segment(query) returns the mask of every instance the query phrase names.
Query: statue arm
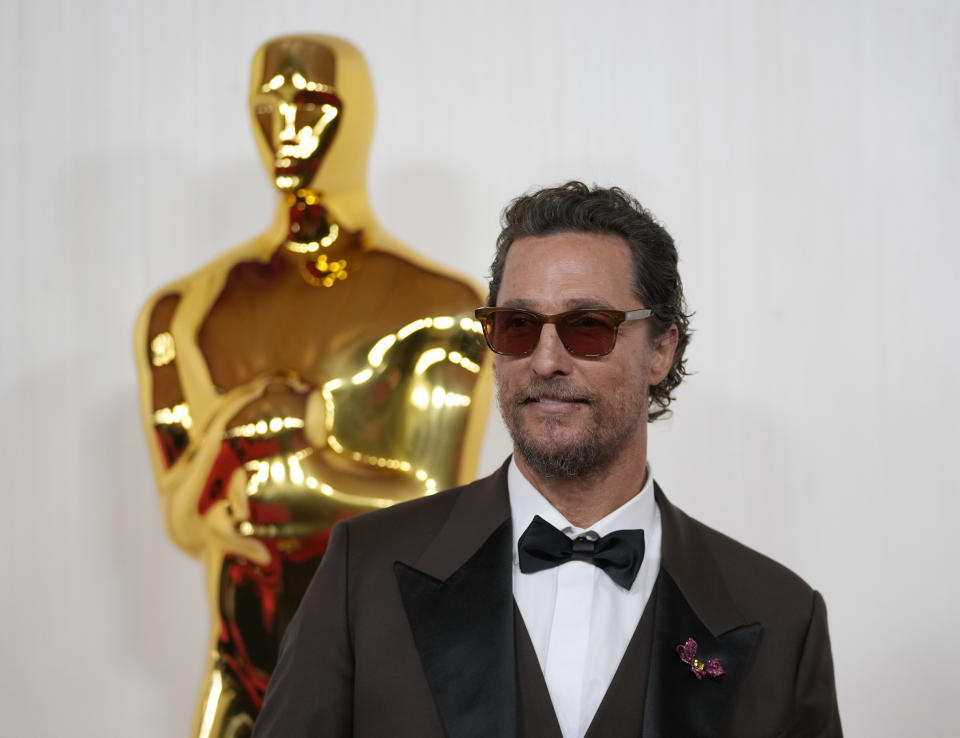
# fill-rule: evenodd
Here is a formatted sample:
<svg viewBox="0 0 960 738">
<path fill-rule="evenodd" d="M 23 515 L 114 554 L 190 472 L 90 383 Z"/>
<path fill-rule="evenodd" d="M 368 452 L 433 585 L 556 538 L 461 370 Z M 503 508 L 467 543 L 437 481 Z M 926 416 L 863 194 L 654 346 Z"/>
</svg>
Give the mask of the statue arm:
<svg viewBox="0 0 960 738">
<path fill-rule="evenodd" d="M 198 505 L 210 472 L 220 451 L 227 423 L 240 408 L 264 391 L 266 380 L 254 382 L 218 398 L 216 411 L 208 420 L 200 419 L 203 427 L 197 427 L 196 409 L 188 403 L 181 370 L 177 361 L 178 349 L 171 327 L 173 316 L 180 303 L 180 294 L 168 291 L 151 300 L 140 313 L 135 330 L 135 352 L 140 384 L 141 410 L 158 492 L 168 533 L 181 550 L 198 557 L 206 547 L 211 534 L 219 539 L 222 548 L 262 562 L 268 556 L 261 543 L 239 536 L 234 527 L 233 518 L 227 500 L 219 500 L 201 515 Z"/>
</svg>

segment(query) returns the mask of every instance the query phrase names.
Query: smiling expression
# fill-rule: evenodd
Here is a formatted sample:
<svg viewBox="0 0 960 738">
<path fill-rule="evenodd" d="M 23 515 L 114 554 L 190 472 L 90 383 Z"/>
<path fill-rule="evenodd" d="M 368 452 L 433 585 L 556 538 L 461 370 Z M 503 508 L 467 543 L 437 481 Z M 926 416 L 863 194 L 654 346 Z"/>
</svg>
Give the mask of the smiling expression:
<svg viewBox="0 0 960 738">
<path fill-rule="evenodd" d="M 542 477 L 579 477 L 605 469 L 622 455 L 635 450 L 645 454 L 648 387 L 664 379 L 673 351 L 662 342 L 649 340 L 647 320 L 622 324 L 615 347 L 606 357 L 578 358 L 567 352 L 552 325 L 544 325 L 537 346 L 528 356 L 495 356 L 498 401 L 518 457 L 518 462 Z M 633 290 L 633 262 L 628 246 L 619 236 L 609 234 L 563 233 L 518 239 L 508 250 L 497 306 L 526 308 L 546 315 L 579 308 L 634 309 L 643 308 Z"/>
</svg>

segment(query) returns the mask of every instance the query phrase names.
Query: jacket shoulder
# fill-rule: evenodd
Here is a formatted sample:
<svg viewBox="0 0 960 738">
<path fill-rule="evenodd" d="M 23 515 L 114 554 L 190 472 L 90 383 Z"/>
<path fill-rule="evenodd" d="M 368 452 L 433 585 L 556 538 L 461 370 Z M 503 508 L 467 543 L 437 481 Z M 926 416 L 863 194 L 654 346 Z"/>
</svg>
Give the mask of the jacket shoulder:
<svg viewBox="0 0 960 738">
<path fill-rule="evenodd" d="M 806 598 L 810 596 L 813 591 L 809 584 L 789 568 L 766 555 L 707 525 L 689 516 L 690 523 L 696 526 L 726 579 L 756 578 L 764 587 L 774 587 L 785 595 L 790 594 Z"/>
<path fill-rule="evenodd" d="M 386 508 L 362 514 L 338 524 L 347 528 L 353 552 L 365 551 L 375 558 L 404 559 L 416 558 L 426 548 L 450 517 L 458 505 L 478 495 L 489 495 L 492 487 L 498 483 L 493 475 L 431 495 L 396 504 Z"/>
<path fill-rule="evenodd" d="M 690 516 L 667 501 L 661 494 L 659 500 L 664 532 L 663 546 L 665 559 L 669 558 L 687 576 L 680 576 L 689 586 L 706 587 L 709 580 L 715 580 L 712 586 L 721 583 L 745 618 L 749 620 L 787 619 L 799 627 L 805 612 L 808 616 L 813 607 L 816 593 L 802 578 L 782 564 Z"/>
</svg>

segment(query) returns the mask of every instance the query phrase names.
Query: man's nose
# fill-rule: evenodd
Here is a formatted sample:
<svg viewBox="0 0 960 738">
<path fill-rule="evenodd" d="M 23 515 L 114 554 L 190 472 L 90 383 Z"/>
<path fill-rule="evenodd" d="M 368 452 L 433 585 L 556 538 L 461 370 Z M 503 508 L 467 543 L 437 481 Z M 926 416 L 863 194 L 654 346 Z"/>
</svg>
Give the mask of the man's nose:
<svg viewBox="0 0 960 738">
<path fill-rule="evenodd" d="M 572 357 L 566 349 L 557 333 L 555 326 L 551 324 L 544 324 L 541 329 L 539 340 L 530 357 L 532 370 L 540 376 L 551 376 L 568 374 L 572 367 Z"/>
</svg>

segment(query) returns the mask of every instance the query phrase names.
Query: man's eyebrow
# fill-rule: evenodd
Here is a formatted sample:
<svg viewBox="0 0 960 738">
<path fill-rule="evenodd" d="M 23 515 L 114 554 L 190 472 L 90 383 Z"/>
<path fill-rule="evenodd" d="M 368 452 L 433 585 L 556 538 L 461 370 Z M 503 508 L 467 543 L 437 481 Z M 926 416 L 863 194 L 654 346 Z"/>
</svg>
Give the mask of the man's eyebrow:
<svg viewBox="0 0 960 738">
<path fill-rule="evenodd" d="M 564 311 L 583 309 L 619 309 L 610 304 L 607 300 L 594 297 L 577 297 L 568 299 L 562 302 Z M 499 303 L 498 307 L 504 307 L 527 310 L 534 312 L 542 312 L 535 303 L 529 300 L 521 298 L 516 298 Z"/>
<path fill-rule="evenodd" d="M 521 299 L 513 299 L 498 303 L 498 307 L 504 307 L 534 311 L 535 311 L 533 303 L 527 300 Z"/>
<path fill-rule="evenodd" d="M 584 297 L 582 298 L 573 298 L 566 300 L 564 304 L 568 310 L 597 308 L 600 309 L 616 309 L 610 302 L 604 299 L 593 297 Z"/>
</svg>

